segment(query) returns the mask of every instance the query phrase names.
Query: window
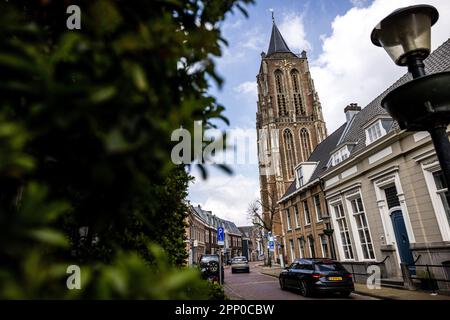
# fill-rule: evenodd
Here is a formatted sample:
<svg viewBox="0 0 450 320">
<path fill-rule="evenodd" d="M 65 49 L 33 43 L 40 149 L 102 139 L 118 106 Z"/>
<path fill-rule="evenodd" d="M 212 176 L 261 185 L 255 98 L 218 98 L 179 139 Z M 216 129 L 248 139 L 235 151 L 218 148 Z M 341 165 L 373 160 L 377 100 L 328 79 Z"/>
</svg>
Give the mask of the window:
<svg viewBox="0 0 450 320">
<path fill-rule="evenodd" d="M 340 237 L 345 259 L 354 259 L 354 256 L 351 242 L 350 237 L 348 226 L 343 207 L 341 203 L 338 204 L 334 206 L 333 207 L 333 208 L 335 215 Z"/>
<path fill-rule="evenodd" d="M 291 262 L 295 260 L 295 252 L 294 243 L 292 239 L 289 240 L 290 250 L 291 258 Z"/>
<path fill-rule="evenodd" d="M 311 222 L 310 214 L 308 205 L 307 201 L 303 201 L 304 213 L 305 221 L 305 225 L 309 225 Z"/>
<path fill-rule="evenodd" d="M 295 175 L 294 174 L 294 165 L 296 161 L 295 159 L 294 148 L 294 143 L 292 134 L 290 130 L 286 129 L 284 132 L 285 152 L 288 174 L 291 176 Z"/>
<path fill-rule="evenodd" d="M 361 197 L 357 197 L 350 200 L 351 207 L 354 219 L 355 219 L 362 250 L 364 259 L 375 259 L 375 257 L 372 243 L 365 213 Z"/>
<path fill-rule="evenodd" d="M 309 157 L 311 153 L 311 147 L 309 134 L 306 128 L 302 128 L 300 131 L 300 137 L 301 145 L 303 150 L 304 156 L 304 160 L 307 160 Z"/>
<path fill-rule="evenodd" d="M 308 236 L 308 240 L 309 246 L 310 256 L 311 258 L 315 258 L 316 257 L 315 255 L 314 238 L 312 236 Z"/>
<path fill-rule="evenodd" d="M 320 195 L 318 194 L 314 196 L 314 202 L 317 216 L 317 220 L 318 222 L 322 220 L 322 212 L 320 200 Z"/>
<path fill-rule="evenodd" d="M 322 234 L 320 236 L 320 240 L 322 252 L 322 257 L 325 258 L 328 256 L 328 244 L 326 235 Z"/>
<path fill-rule="evenodd" d="M 289 209 L 286 209 L 286 213 L 287 225 L 287 230 L 291 230 L 292 229 L 291 226 L 291 217 Z"/>
<path fill-rule="evenodd" d="M 299 258 L 303 258 L 304 256 L 304 243 L 303 239 L 299 238 L 297 240 L 299 251 Z"/>
<path fill-rule="evenodd" d="M 288 115 L 287 106 L 284 87 L 283 85 L 282 76 L 282 72 L 278 69 L 275 73 L 275 83 L 277 96 L 277 100 L 279 116 L 283 116 Z"/>
<path fill-rule="evenodd" d="M 345 146 L 343 147 L 334 153 L 333 154 L 331 158 L 332 160 L 332 166 L 334 166 L 338 164 L 343 161 L 349 157 L 349 150 L 347 146 Z"/>
<path fill-rule="evenodd" d="M 297 171 L 298 178 L 299 182 L 299 185 L 302 186 L 304 185 L 304 178 L 303 169 L 301 166 Z"/>
<path fill-rule="evenodd" d="M 387 133 L 386 132 L 386 131 L 382 126 L 381 120 L 379 120 L 366 129 L 366 145 L 367 145 L 377 140 Z"/>
<path fill-rule="evenodd" d="M 303 116 L 306 114 L 302 101 L 300 89 L 299 75 L 298 71 L 294 69 L 294 70 L 291 71 L 291 75 L 293 92 L 293 99 L 295 111 L 296 115 Z"/>
<path fill-rule="evenodd" d="M 442 171 L 435 171 L 437 172 L 433 172 L 433 176 L 436 187 L 436 192 L 443 206 L 447 219 L 447 220 L 450 225 L 450 194 L 447 187 Z"/>
<path fill-rule="evenodd" d="M 294 210 L 294 216 L 296 227 L 297 228 L 301 227 L 300 226 L 299 212 L 298 207 L 299 206 L 295 205 L 293 206 Z"/>
</svg>

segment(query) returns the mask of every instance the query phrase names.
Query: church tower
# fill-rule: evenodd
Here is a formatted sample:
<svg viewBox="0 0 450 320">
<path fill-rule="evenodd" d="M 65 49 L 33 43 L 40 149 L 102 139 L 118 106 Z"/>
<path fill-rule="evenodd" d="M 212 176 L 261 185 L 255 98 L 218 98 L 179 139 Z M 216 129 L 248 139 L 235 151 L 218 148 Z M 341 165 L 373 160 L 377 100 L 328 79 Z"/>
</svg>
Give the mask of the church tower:
<svg viewBox="0 0 450 320">
<path fill-rule="evenodd" d="M 321 105 L 310 74 L 306 52 L 304 51 L 299 55 L 293 53 L 288 47 L 274 21 L 268 51 L 261 54 L 261 63 L 257 80 L 258 96 L 256 122 L 258 137 L 258 149 L 261 199 L 263 207 L 263 214 L 267 218 L 270 213 L 295 178 L 294 167 L 298 164 L 307 160 L 314 149 L 327 135 L 326 126 L 323 118 Z M 283 233 L 279 211 L 274 217 L 273 234 L 279 236 Z"/>
</svg>

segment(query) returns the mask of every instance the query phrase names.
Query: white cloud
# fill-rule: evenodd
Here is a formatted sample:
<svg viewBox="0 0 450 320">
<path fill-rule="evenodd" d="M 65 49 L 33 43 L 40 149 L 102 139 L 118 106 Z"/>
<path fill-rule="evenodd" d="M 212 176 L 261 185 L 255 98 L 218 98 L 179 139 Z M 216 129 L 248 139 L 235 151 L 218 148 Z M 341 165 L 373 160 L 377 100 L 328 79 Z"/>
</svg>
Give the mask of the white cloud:
<svg viewBox="0 0 450 320">
<path fill-rule="evenodd" d="M 251 95 L 251 98 L 256 99 L 257 93 L 257 85 L 256 81 L 247 81 L 240 84 L 234 88 L 234 91 L 241 94 Z"/>
<path fill-rule="evenodd" d="M 322 53 L 317 60 L 311 63 L 311 73 L 322 103 L 329 133 L 333 131 L 346 120 L 342 109 L 350 103 L 356 102 L 364 107 L 402 75 L 407 72 L 406 68 L 399 67 L 394 64 L 383 49 L 375 47 L 370 40 L 370 34 L 374 26 L 383 18 L 399 7 L 422 3 L 423 0 L 376 0 L 367 8 L 354 7 L 342 16 L 337 16 L 332 23 L 332 32 L 330 36 L 323 38 Z M 449 38 L 450 34 L 450 1 L 444 0 L 430 0 L 426 3 L 436 6 L 440 13 L 440 19 L 432 30 L 432 45 L 433 49 Z"/>
<path fill-rule="evenodd" d="M 312 48 L 310 43 L 306 39 L 306 34 L 303 21 L 303 16 L 292 12 L 283 15 L 283 18 L 281 22 L 278 26 L 283 37 L 287 43 L 291 51 L 296 52 L 300 52 L 304 50 L 311 50 Z"/>
<path fill-rule="evenodd" d="M 200 204 L 206 210 L 212 211 L 212 213 L 221 218 L 234 222 L 237 226 L 250 225 L 251 223 L 248 218 L 247 211 L 249 203 L 259 197 L 259 189 L 258 180 L 239 174 L 230 176 L 220 175 L 211 176 L 207 181 L 198 178 L 190 187 L 190 194 L 205 195 L 203 201 L 192 200 L 194 205 Z"/>
</svg>

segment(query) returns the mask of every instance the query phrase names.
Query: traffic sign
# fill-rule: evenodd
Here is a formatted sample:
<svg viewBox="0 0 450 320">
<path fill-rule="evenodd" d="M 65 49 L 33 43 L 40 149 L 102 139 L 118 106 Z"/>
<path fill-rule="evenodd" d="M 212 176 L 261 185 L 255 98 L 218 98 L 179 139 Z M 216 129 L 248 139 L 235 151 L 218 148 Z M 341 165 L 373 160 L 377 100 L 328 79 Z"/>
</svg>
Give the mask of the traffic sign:
<svg viewBox="0 0 450 320">
<path fill-rule="evenodd" d="M 224 245 L 225 236 L 224 229 L 223 227 L 218 227 L 217 232 L 217 241 L 218 245 Z"/>
<path fill-rule="evenodd" d="M 270 241 L 269 242 L 269 249 L 270 251 L 274 251 L 274 241 L 272 240 Z"/>
</svg>

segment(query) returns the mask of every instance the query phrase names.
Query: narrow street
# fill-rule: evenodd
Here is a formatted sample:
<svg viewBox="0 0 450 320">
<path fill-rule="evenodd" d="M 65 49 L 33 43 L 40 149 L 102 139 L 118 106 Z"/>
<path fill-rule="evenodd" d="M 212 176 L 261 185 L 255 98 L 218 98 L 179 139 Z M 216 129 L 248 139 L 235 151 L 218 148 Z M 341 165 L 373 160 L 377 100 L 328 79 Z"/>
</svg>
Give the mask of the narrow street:
<svg viewBox="0 0 450 320">
<path fill-rule="evenodd" d="M 280 289 L 278 279 L 272 276 L 265 275 L 260 273 L 261 269 L 259 265 L 263 262 L 250 262 L 250 273 L 231 273 L 231 266 L 226 266 L 225 269 L 225 285 L 224 283 L 225 292 L 230 299 L 235 300 L 292 300 L 329 299 L 342 299 L 335 295 L 319 296 L 308 298 L 301 296 L 298 292 L 292 291 L 284 291 Z M 374 298 L 357 294 L 353 294 L 348 298 L 343 300 L 377 300 Z"/>
</svg>

